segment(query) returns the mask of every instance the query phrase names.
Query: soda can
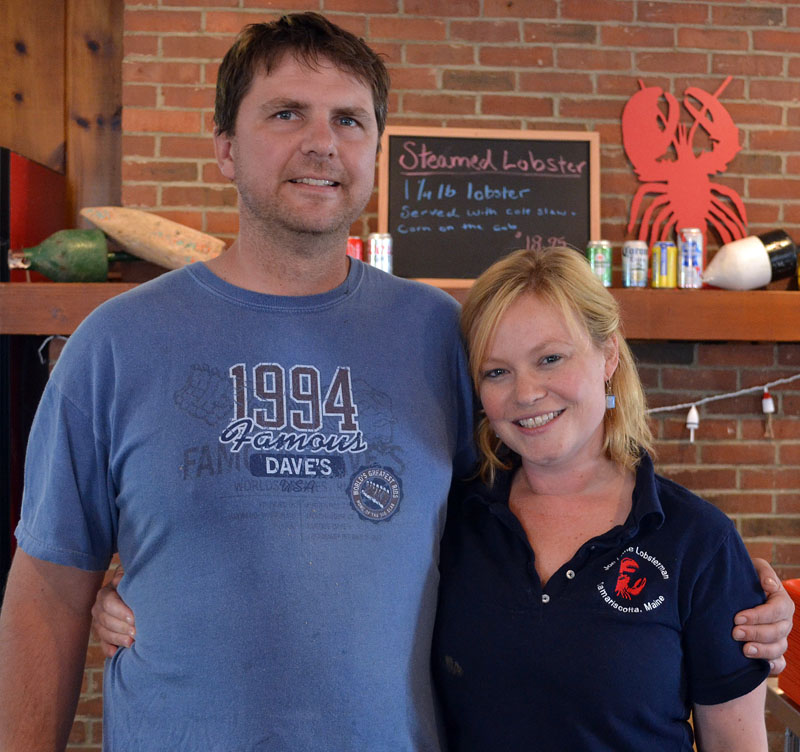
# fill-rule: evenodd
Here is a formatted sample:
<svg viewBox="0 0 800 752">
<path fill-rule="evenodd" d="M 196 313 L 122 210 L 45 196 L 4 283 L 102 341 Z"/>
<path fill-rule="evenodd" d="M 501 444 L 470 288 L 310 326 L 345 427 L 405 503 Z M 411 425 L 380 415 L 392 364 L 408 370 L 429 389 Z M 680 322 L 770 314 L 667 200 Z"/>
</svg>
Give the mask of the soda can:
<svg viewBox="0 0 800 752">
<path fill-rule="evenodd" d="M 368 237 L 368 263 L 373 266 L 391 274 L 392 272 L 392 239 L 390 233 L 371 233 Z"/>
<path fill-rule="evenodd" d="M 347 243 L 347 255 L 349 256 L 363 261 L 363 240 L 359 237 L 349 235 Z"/>
<path fill-rule="evenodd" d="M 605 287 L 611 287 L 612 277 L 612 250 L 611 243 L 606 240 L 598 240 L 594 241 L 590 241 L 587 247 L 587 257 L 594 273 L 602 282 Z"/>
<path fill-rule="evenodd" d="M 701 288 L 703 284 L 702 279 L 703 270 L 704 242 L 703 234 L 699 228 L 683 228 L 678 231 L 679 270 L 678 287 L 682 288 L 697 289 Z"/>
<path fill-rule="evenodd" d="M 630 240 L 623 244 L 622 252 L 623 274 L 623 287 L 642 288 L 647 287 L 648 279 L 648 261 L 649 253 L 646 241 Z"/>
<path fill-rule="evenodd" d="M 652 271 L 651 284 L 652 288 L 675 288 L 677 285 L 677 246 L 671 241 L 658 241 L 651 246 L 651 253 L 652 257 L 651 266 Z"/>
</svg>

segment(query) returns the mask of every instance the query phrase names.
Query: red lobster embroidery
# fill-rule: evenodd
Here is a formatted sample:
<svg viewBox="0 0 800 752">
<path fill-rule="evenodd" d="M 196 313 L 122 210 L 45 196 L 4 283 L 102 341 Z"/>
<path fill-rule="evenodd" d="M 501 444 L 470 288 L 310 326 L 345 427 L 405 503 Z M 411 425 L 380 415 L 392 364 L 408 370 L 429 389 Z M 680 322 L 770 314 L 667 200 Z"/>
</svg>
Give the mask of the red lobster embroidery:
<svg viewBox="0 0 800 752">
<path fill-rule="evenodd" d="M 656 241 L 669 239 L 674 231 L 686 227 L 698 227 L 706 234 L 706 227 L 713 228 L 724 244 L 744 236 L 747 222 L 745 208 L 739 195 L 730 188 L 710 181 L 710 176 L 724 171 L 727 165 L 740 150 L 738 129 L 719 98 L 731 79 L 730 75 L 712 95 L 696 87 L 689 87 L 684 91 L 683 107 L 695 119 L 690 127 L 679 123 L 680 107 L 675 97 L 656 86 L 647 87 L 640 79 L 640 90 L 627 101 L 622 114 L 622 134 L 624 148 L 641 182 L 632 202 L 628 232 L 633 232 L 643 199 L 649 194 L 658 194 L 642 214 L 638 237 L 652 245 Z M 693 145 L 699 126 L 705 131 L 711 143 L 711 151 L 703 150 L 696 154 Z M 666 115 L 660 105 L 662 94 L 667 106 Z M 674 159 L 664 158 L 670 150 L 674 151 Z M 701 106 L 697 108 L 692 100 L 696 100 Z"/>
<path fill-rule="evenodd" d="M 615 589 L 615 594 L 623 598 L 630 600 L 632 596 L 640 595 L 646 584 L 646 578 L 639 578 L 631 587 L 629 573 L 635 572 L 639 567 L 638 563 L 632 558 L 626 557 L 622 559 Z"/>
</svg>

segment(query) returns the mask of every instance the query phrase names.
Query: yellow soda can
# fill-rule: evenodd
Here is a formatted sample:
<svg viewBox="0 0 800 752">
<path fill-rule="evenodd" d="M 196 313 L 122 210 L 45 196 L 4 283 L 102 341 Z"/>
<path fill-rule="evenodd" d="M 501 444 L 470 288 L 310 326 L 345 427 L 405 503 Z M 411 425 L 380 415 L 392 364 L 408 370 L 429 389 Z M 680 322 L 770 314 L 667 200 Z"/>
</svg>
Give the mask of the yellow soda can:
<svg viewBox="0 0 800 752">
<path fill-rule="evenodd" d="M 651 283 L 651 287 L 656 288 L 677 288 L 677 247 L 675 243 L 670 241 L 658 241 L 651 246 L 651 268 L 652 272 Z"/>
</svg>

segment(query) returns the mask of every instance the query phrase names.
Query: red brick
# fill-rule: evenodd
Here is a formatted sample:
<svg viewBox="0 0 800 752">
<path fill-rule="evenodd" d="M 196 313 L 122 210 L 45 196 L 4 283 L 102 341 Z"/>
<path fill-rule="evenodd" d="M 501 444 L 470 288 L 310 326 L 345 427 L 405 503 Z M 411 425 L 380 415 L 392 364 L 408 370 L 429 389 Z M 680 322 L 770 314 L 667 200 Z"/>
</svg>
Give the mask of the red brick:
<svg viewBox="0 0 800 752">
<path fill-rule="evenodd" d="M 601 41 L 602 46 L 619 47 L 629 47 L 658 48 L 665 47 L 670 48 L 674 47 L 674 32 L 673 28 L 630 25 L 616 25 L 600 27 Z"/>
<path fill-rule="evenodd" d="M 544 45 L 551 45 L 556 46 L 563 43 L 572 44 L 592 45 L 598 43 L 598 34 L 597 27 L 593 24 L 576 24 L 529 22 L 524 24 L 523 31 L 523 38 L 525 42 L 532 42 Z"/>
<path fill-rule="evenodd" d="M 781 343 L 777 345 L 777 362 L 781 365 L 786 365 L 793 366 L 800 365 L 800 344 L 794 343 Z"/>
<path fill-rule="evenodd" d="M 752 30 L 753 47 L 757 50 L 767 50 L 784 53 L 794 53 L 800 42 L 800 32 L 793 30 L 782 30 L 773 29 L 769 30 Z"/>
<path fill-rule="evenodd" d="M 124 181 L 139 182 L 184 182 L 197 180 L 198 175 L 198 167 L 196 163 L 181 162 L 133 161 L 125 159 L 122 165 L 122 177 Z"/>
<path fill-rule="evenodd" d="M 290 11 L 305 11 L 309 9 L 309 4 L 308 0 L 236 0 L 242 2 L 243 8 L 253 8 L 258 10 L 263 14 L 265 8 L 272 5 L 280 8 L 281 12 Z M 258 22 L 272 20 L 271 17 L 257 19 Z"/>
<path fill-rule="evenodd" d="M 704 69 L 707 57 L 704 53 L 689 52 L 681 50 L 680 55 L 673 52 L 636 52 L 636 68 L 644 73 L 648 72 L 689 73 Z"/>
<path fill-rule="evenodd" d="M 506 92 L 515 90 L 515 78 L 513 74 L 505 71 L 501 72 L 460 70 L 445 70 L 442 74 L 442 89 L 450 89 L 459 91 L 494 92 Z"/>
<path fill-rule="evenodd" d="M 800 468 L 772 468 L 753 469 L 742 469 L 740 473 L 741 489 L 787 489 L 800 487 Z"/>
<path fill-rule="evenodd" d="M 212 138 L 209 136 L 162 136 L 160 143 L 160 157 L 176 157 L 206 159 L 214 159 L 214 151 Z"/>
<path fill-rule="evenodd" d="M 157 188 L 152 186 L 137 186 L 123 185 L 121 195 L 122 205 L 125 206 L 139 208 L 146 208 L 155 206 L 157 201 Z"/>
<path fill-rule="evenodd" d="M 586 0 L 562 0 L 561 7 L 561 17 L 566 18 L 575 18 L 584 21 L 613 22 L 631 22 L 634 17 L 634 4 L 626 0 L 603 0 L 603 2 L 586 2 Z"/>
<path fill-rule="evenodd" d="M 779 564 L 789 564 L 796 565 L 800 560 L 800 544 L 796 543 L 777 543 L 775 546 L 775 562 Z"/>
<path fill-rule="evenodd" d="M 749 553 L 752 558 L 762 558 L 770 562 L 775 561 L 773 554 L 773 544 L 768 542 L 752 542 L 745 540 L 745 545 Z"/>
<path fill-rule="evenodd" d="M 554 63 L 554 57 L 552 48 L 543 46 L 523 46 L 519 47 L 499 46 L 480 46 L 479 51 L 479 61 L 482 66 L 493 66 L 509 68 L 543 68 L 552 67 Z"/>
<path fill-rule="evenodd" d="M 704 497 L 727 515 L 750 514 L 767 514 L 772 512 L 772 494 L 740 493 L 721 493 L 715 492 L 706 494 Z"/>
<path fill-rule="evenodd" d="M 208 11 L 204 13 L 205 26 L 195 26 L 191 31 L 202 30 L 211 34 L 227 34 L 236 35 L 246 25 L 252 23 L 269 22 L 278 18 L 280 14 L 275 12 L 265 12 L 235 11 Z M 230 42 L 233 43 L 233 37 Z"/>
<path fill-rule="evenodd" d="M 390 73 L 392 82 L 392 87 L 395 91 L 406 90 L 429 90 L 439 88 L 436 75 L 436 71 L 430 68 L 399 68 L 395 69 L 390 69 Z M 443 88 L 454 88 L 449 86 Z"/>
<path fill-rule="evenodd" d="M 458 17 L 478 17 L 481 13 L 480 0 L 403 0 L 403 11 L 407 14 L 437 17 L 442 16 L 449 18 Z M 369 1 L 369 11 L 372 12 L 372 0 Z"/>
<path fill-rule="evenodd" d="M 549 98 L 541 98 L 526 96 L 484 95 L 481 99 L 481 112 L 485 114 L 501 114 L 526 117 L 547 117 L 553 115 L 553 101 Z"/>
<path fill-rule="evenodd" d="M 772 55 L 746 54 L 712 54 L 711 72 L 721 75 L 741 76 L 743 71 L 747 71 L 747 75 L 752 78 L 759 77 L 774 77 L 782 75 L 783 69 L 783 58 Z"/>
<path fill-rule="evenodd" d="M 196 63 L 182 62 L 148 62 L 135 60 L 123 63 L 123 79 L 128 83 L 134 82 L 149 83 L 172 83 L 195 84 L 199 83 L 202 71 L 201 66 Z"/>
<path fill-rule="evenodd" d="M 742 154 L 737 155 L 735 163 L 736 173 L 747 174 L 749 175 L 762 173 L 769 174 L 782 170 L 781 159 L 778 155 L 753 153 L 748 153 Z"/>
<path fill-rule="evenodd" d="M 398 42 L 380 41 L 369 40 L 369 44 L 372 50 L 381 57 L 386 65 L 399 64 L 403 58 L 403 49 L 407 46 Z M 406 59 L 410 63 L 412 62 L 410 58 Z"/>
<path fill-rule="evenodd" d="M 498 21 L 476 21 L 472 22 L 452 21 L 450 27 L 450 38 L 455 41 L 469 41 L 485 43 L 521 42 L 519 26 L 516 22 Z"/>
<path fill-rule="evenodd" d="M 561 73 L 552 73 L 537 72 L 533 73 L 521 73 L 520 78 L 520 92 L 588 93 L 592 91 L 592 78 L 587 74 Z M 603 162 L 604 170 L 608 166 Z"/>
<path fill-rule="evenodd" d="M 750 7 L 726 5 L 711 6 L 713 25 L 718 26 L 737 26 L 751 29 L 758 26 L 777 27 L 784 26 L 784 16 L 783 9 L 779 7 Z"/>
<path fill-rule="evenodd" d="M 750 95 L 753 100 L 761 100 L 779 102 L 786 102 L 793 103 L 800 99 L 800 82 L 793 80 L 761 80 L 755 79 L 750 84 Z"/>
<path fill-rule="evenodd" d="M 413 40 L 417 42 L 426 41 L 440 41 L 446 39 L 446 25 L 444 21 L 412 18 L 381 18 L 370 18 L 370 29 L 369 40 L 376 39 L 386 39 Z"/>
<path fill-rule="evenodd" d="M 768 204 L 758 203 L 752 200 L 747 203 L 747 210 L 749 229 L 754 229 L 754 226 L 760 223 L 765 230 L 774 228 L 778 218 L 780 207 L 776 206 L 775 201 Z"/>
<path fill-rule="evenodd" d="M 403 96 L 404 111 L 443 114 L 474 114 L 476 110 L 477 98 L 473 96 L 461 95 L 427 95 L 407 94 Z"/>
<path fill-rule="evenodd" d="M 483 14 L 485 18 L 502 17 L 508 17 L 517 18 L 521 15 L 525 15 L 523 10 L 521 14 L 521 5 L 507 0 L 484 0 L 483 5 Z M 552 19 L 558 17 L 558 5 L 557 0 L 536 0 L 535 5 L 535 14 L 537 18 L 547 18 Z"/>
<path fill-rule="evenodd" d="M 775 129 L 761 130 L 751 133 L 750 138 L 750 148 L 754 150 L 777 151 L 800 151 L 800 135 L 795 130 Z"/>
<path fill-rule="evenodd" d="M 780 514 L 800 514 L 800 494 L 793 489 L 789 491 L 782 491 L 775 494 L 775 513 Z M 796 561 L 800 562 L 800 558 Z"/>
<path fill-rule="evenodd" d="M 416 65 L 472 65 L 475 61 L 475 49 L 472 45 L 454 44 L 406 44 L 405 49 L 405 56 L 407 64 Z M 394 59 L 399 61 L 399 56 Z M 484 63 L 490 65 L 493 63 Z"/>
<path fill-rule="evenodd" d="M 765 366 L 774 364 L 774 351 L 772 345 L 733 345 L 729 343 L 717 344 L 699 343 L 697 347 L 697 359 L 698 365 L 705 366 Z"/>
<path fill-rule="evenodd" d="M 800 439 L 800 421 L 793 418 L 786 418 L 779 416 L 773 416 L 772 423 L 772 431 L 775 439 L 780 440 L 787 440 Z M 766 422 L 762 416 L 756 419 L 745 419 L 741 420 L 741 436 L 742 440 L 760 439 L 764 438 Z"/>
<path fill-rule="evenodd" d="M 153 108 L 157 107 L 157 86 L 148 84 L 124 84 L 122 91 L 122 102 L 124 108 L 136 107 Z"/>
<path fill-rule="evenodd" d="M 163 106 L 169 108 L 213 109 L 214 105 L 215 89 L 209 86 L 202 87 L 196 86 L 162 86 L 163 102 Z"/>
<path fill-rule="evenodd" d="M 749 45 L 749 39 L 747 30 L 741 30 L 698 28 L 683 28 L 678 30 L 678 46 L 682 51 L 688 49 L 719 50 L 747 50 Z"/>
<path fill-rule="evenodd" d="M 330 16 L 332 12 L 362 13 L 365 9 L 365 5 L 364 0 L 325 0 L 325 5 L 326 15 Z M 369 14 L 386 14 L 397 13 L 399 10 L 397 0 L 369 0 L 368 7 Z M 331 20 L 344 28 L 353 31 L 340 19 L 331 16 Z M 362 31 L 359 35 L 364 35 Z"/>
<path fill-rule="evenodd" d="M 742 520 L 741 532 L 743 537 L 800 537 L 800 517 L 754 517 Z"/>
<path fill-rule="evenodd" d="M 166 36 L 162 39 L 162 50 L 164 58 L 182 58 L 186 59 L 201 58 L 221 59 L 231 46 L 232 42 L 230 35 L 218 36 L 204 34 L 200 35 Z"/>
<path fill-rule="evenodd" d="M 794 200 L 800 199 L 800 179 L 793 180 L 782 176 L 773 178 L 750 178 L 750 187 L 751 191 L 758 194 L 762 198 L 773 198 L 779 200 L 793 199 Z"/>
<path fill-rule="evenodd" d="M 669 465 L 686 464 L 691 465 L 699 463 L 700 448 L 698 444 L 688 442 L 665 442 L 661 441 L 656 444 L 657 463 L 660 465 Z"/>
<path fill-rule="evenodd" d="M 762 443 L 747 442 L 725 443 L 712 443 L 703 446 L 701 452 L 702 463 L 707 464 L 744 466 L 749 465 L 774 465 L 776 458 L 775 446 L 772 442 L 766 441 Z"/>
<path fill-rule="evenodd" d="M 523 129 L 526 124 L 528 129 L 535 129 L 530 122 L 522 119 L 516 118 L 487 117 L 478 118 L 458 117 L 458 127 L 471 128 L 495 128 L 517 130 Z"/>
<path fill-rule="evenodd" d="M 666 466 L 660 473 L 667 477 L 699 494 L 708 489 L 717 490 L 729 490 L 736 487 L 736 471 L 732 469 L 718 468 L 697 468 L 670 466 Z"/>
<path fill-rule="evenodd" d="M 637 18 L 640 23 L 646 23 L 682 25 L 689 24 L 705 24 L 709 22 L 709 3 L 675 2 L 646 2 L 639 4 Z"/>
<path fill-rule="evenodd" d="M 123 37 L 123 57 L 128 59 L 134 56 L 155 56 L 158 52 L 159 37 L 155 35 L 125 33 Z"/>
<path fill-rule="evenodd" d="M 130 132 L 155 132 L 178 133 L 196 133 L 200 131 L 202 120 L 198 112 L 175 110 L 130 109 L 123 111 L 123 130 Z"/>
<path fill-rule="evenodd" d="M 235 189 L 231 188 L 220 189 L 202 186 L 192 187 L 176 187 L 164 186 L 162 193 L 162 205 L 173 207 L 182 206 L 235 207 L 237 203 L 237 195 Z"/>
<path fill-rule="evenodd" d="M 135 10 L 128 8 L 124 14 L 124 29 L 128 32 L 142 31 L 147 32 L 194 32 L 201 28 L 202 14 L 198 12 L 159 9 L 155 10 Z"/>
<path fill-rule="evenodd" d="M 689 401 L 700 398 L 700 392 L 709 391 L 732 391 L 736 389 L 737 385 L 736 373 L 727 369 L 710 369 L 694 367 L 688 368 L 662 368 L 661 374 L 662 386 L 667 389 L 680 390 L 687 390 L 687 394 L 680 399 L 681 402 Z"/>
<path fill-rule="evenodd" d="M 625 102 L 621 100 L 601 99 L 570 99 L 565 96 L 560 98 L 559 109 L 559 116 L 569 118 L 584 118 L 588 120 L 601 119 L 610 119 L 618 121 L 621 116 Z"/>
<path fill-rule="evenodd" d="M 583 72 L 596 69 L 606 71 L 629 71 L 632 66 L 632 56 L 630 52 L 617 50 L 603 49 L 582 49 L 564 48 L 559 50 L 557 58 L 560 70 L 574 70 Z"/>
</svg>

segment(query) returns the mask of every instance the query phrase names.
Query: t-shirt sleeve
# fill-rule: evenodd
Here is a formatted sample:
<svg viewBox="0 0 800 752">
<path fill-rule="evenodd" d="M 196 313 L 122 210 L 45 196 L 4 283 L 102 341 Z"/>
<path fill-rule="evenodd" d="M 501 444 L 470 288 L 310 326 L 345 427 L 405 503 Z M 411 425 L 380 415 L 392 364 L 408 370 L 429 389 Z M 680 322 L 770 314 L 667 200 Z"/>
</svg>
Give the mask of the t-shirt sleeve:
<svg viewBox="0 0 800 752">
<path fill-rule="evenodd" d="M 765 661 L 746 658 L 742 652 L 742 644 L 732 639 L 733 617 L 738 611 L 763 603 L 764 596 L 750 557 L 741 539 L 731 524 L 721 543 L 697 578 L 692 592 L 690 613 L 683 630 L 690 701 L 694 704 L 718 704 L 746 694 L 760 684 L 769 674 L 769 664 Z"/>
<path fill-rule="evenodd" d="M 458 353 L 458 433 L 456 453 L 454 460 L 454 478 L 462 478 L 470 474 L 474 469 L 477 458 L 474 441 L 474 394 L 469 374 L 466 354 L 459 340 Z"/>
<path fill-rule="evenodd" d="M 116 519 L 108 472 L 108 451 L 104 443 L 98 439 L 90 418 L 65 396 L 51 379 L 44 392 L 31 430 L 26 456 L 24 490 L 20 522 L 15 532 L 20 548 L 31 556 L 54 563 L 95 571 L 106 569 L 116 547 Z"/>
</svg>

